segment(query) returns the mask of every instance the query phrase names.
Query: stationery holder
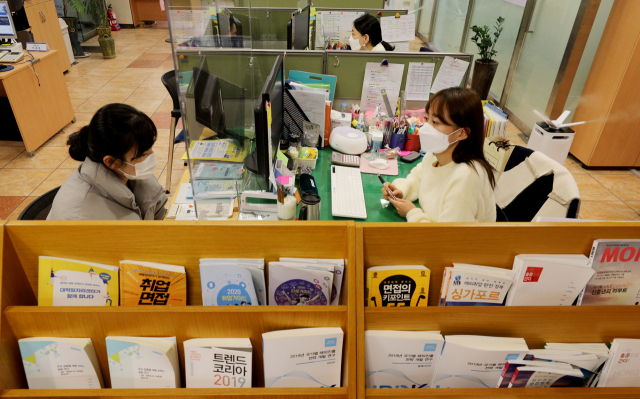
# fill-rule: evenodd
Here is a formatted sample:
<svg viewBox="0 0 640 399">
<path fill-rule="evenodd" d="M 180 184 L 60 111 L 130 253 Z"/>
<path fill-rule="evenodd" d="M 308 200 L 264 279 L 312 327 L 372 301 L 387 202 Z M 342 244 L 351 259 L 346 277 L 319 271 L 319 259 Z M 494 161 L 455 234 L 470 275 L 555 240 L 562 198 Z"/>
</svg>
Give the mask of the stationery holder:
<svg viewBox="0 0 640 399">
<path fill-rule="evenodd" d="M 393 149 L 394 148 L 398 148 L 402 151 L 406 150 L 405 149 L 405 146 L 406 134 L 392 133 L 390 139 L 389 147 Z"/>
<path fill-rule="evenodd" d="M 405 145 L 405 150 L 408 151 L 413 151 L 418 152 L 420 149 L 420 139 L 418 134 L 408 134 L 407 136 L 406 134 Z"/>
</svg>

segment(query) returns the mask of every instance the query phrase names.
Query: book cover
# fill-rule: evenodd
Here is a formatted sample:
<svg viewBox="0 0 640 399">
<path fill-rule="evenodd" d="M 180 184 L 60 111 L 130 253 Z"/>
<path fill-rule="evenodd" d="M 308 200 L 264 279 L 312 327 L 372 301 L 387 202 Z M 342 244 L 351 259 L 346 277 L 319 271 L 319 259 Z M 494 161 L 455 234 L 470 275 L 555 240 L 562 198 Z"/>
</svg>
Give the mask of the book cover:
<svg viewBox="0 0 640 399">
<path fill-rule="evenodd" d="M 597 386 L 600 387 L 640 387 L 640 380 L 638 377 L 640 374 L 640 340 L 634 339 L 614 339 L 611 347 L 610 356 L 605 365 L 601 373 Z"/>
<path fill-rule="evenodd" d="M 593 245 L 589 262 L 595 273 L 586 285 L 579 301 L 579 305 L 591 306 L 596 305 L 640 305 L 640 240 L 596 240 Z"/>
<path fill-rule="evenodd" d="M 586 379 L 590 377 L 593 373 L 586 371 L 581 371 L 580 369 L 572 370 L 559 370 L 551 368 L 541 367 L 518 367 L 516 370 L 508 387 L 511 388 L 537 388 L 560 387 L 580 387 L 584 386 Z"/>
<path fill-rule="evenodd" d="M 264 259 L 228 259 L 204 258 L 199 260 L 201 265 L 229 264 L 242 267 L 248 270 L 251 275 L 259 306 L 267 306 L 267 294 L 264 270 Z"/>
<path fill-rule="evenodd" d="M 118 267 L 93 263 L 53 257 L 41 256 L 39 260 L 38 291 L 38 306 L 118 306 L 119 300 L 119 282 Z"/>
<path fill-rule="evenodd" d="M 394 266 L 384 267 L 375 267 L 367 269 L 367 280 L 366 289 L 365 306 L 382 307 L 417 306 L 428 306 L 428 299 L 430 272 L 425 266 Z"/>
<path fill-rule="evenodd" d="M 102 377 L 98 361 L 90 339 L 56 338 L 29 338 L 19 340 L 18 342 L 29 389 L 101 389 L 103 385 Z"/>
<path fill-rule="evenodd" d="M 341 387 L 341 377 L 343 341 L 343 330 L 337 327 L 329 327 L 327 328 L 308 328 L 270 332 L 262 334 L 264 366 L 265 387 L 269 388 L 302 387 Z"/>
<path fill-rule="evenodd" d="M 203 306 L 248 306 L 257 305 L 258 301 L 255 290 L 251 273 L 243 267 L 227 264 L 222 264 L 206 265 L 200 264 L 200 273 L 203 301 Z"/>
<path fill-rule="evenodd" d="M 127 260 L 119 262 L 122 271 L 121 286 L 121 306 L 127 306 L 150 305 L 161 306 L 187 306 L 187 286 L 185 269 L 181 266 L 167 265 L 156 263 L 132 261 Z"/>
<path fill-rule="evenodd" d="M 281 257 L 279 262 L 295 262 L 314 263 L 324 265 L 332 265 L 334 268 L 334 274 L 331 292 L 331 299 L 330 304 L 335 306 L 339 305 L 340 299 L 341 288 L 344 283 L 345 276 L 345 261 L 342 259 L 331 259 L 309 258 L 291 258 Z"/>
<path fill-rule="evenodd" d="M 248 145 L 243 147 L 239 146 L 232 140 L 222 139 L 224 140 L 218 140 L 208 141 L 204 140 L 198 141 L 195 140 L 191 142 L 189 150 L 189 158 L 192 160 L 203 160 L 233 162 L 238 163 L 243 162 L 246 155 L 250 147 Z M 186 151 L 181 160 L 188 160 Z"/>
<path fill-rule="evenodd" d="M 243 164 L 239 163 L 209 162 L 198 161 L 193 168 L 193 175 L 195 179 L 223 179 L 242 180 L 245 170 Z"/>
<path fill-rule="evenodd" d="M 459 266 L 454 266 L 450 271 L 449 281 L 447 285 L 447 291 L 444 303 L 444 306 L 502 306 L 506 295 L 512 283 L 513 279 L 506 275 L 493 274 L 479 270 L 469 270 Z"/>
<path fill-rule="evenodd" d="M 432 388 L 432 381 L 444 342 L 443 338 L 439 333 L 431 332 L 396 331 L 365 331 L 365 346 L 366 388 Z"/>
<path fill-rule="evenodd" d="M 521 360 L 507 362 L 497 383 L 497 388 L 508 388 L 518 367 L 532 366 L 539 367 L 545 367 L 550 366 L 554 368 L 569 370 L 573 370 L 572 366 L 566 363 L 556 363 L 549 360 L 535 359 L 534 355 L 529 353 Z"/>
<path fill-rule="evenodd" d="M 184 341 L 186 388 L 251 388 L 252 374 L 252 346 L 249 338 L 228 338 L 208 339 L 193 339 Z"/>
<path fill-rule="evenodd" d="M 320 270 L 304 269 L 284 265 L 278 262 L 270 262 L 269 267 L 269 305 L 285 306 L 318 305 L 329 305 L 331 295 L 330 291 L 332 285 L 333 273 Z"/>
<path fill-rule="evenodd" d="M 215 198 L 234 197 L 238 195 L 242 182 L 234 180 L 198 180 L 194 182 L 194 194 L 196 198 Z"/>
</svg>

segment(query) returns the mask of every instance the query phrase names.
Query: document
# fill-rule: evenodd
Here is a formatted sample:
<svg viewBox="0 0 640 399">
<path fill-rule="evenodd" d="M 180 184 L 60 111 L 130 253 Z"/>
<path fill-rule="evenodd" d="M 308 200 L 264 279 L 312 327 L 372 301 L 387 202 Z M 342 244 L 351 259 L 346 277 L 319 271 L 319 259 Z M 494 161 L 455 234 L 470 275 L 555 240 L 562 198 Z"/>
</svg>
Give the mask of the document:
<svg viewBox="0 0 640 399">
<path fill-rule="evenodd" d="M 392 51 L 399 52 L 408 52 L 410 47 L 410 45 L 408 41 L 405 41 L 401 42 L 390 43 L 393 47 L 394 45 L 394 50 Z"/>
<path fill-rule="evenodd" d="M 311 123 L 319 125 L 320 127 L 319 131 L 324 133 L 326 104 L 326 93 L 311 91 L 291 90 L 289 92 L 293 97 L 305 114 Z"/>
<path fill-rule="evenodd" d="M 435 67 L 435 63 L 424 63 L 410 62 L 408 69 L 407 82 L 405 90 L 406 94 L 406 101 L 428 101 Z"/>
<path fill-rule="evenodd" d="M 362 12 L 342 12 L 339 26 L 340 34 L 339 40 L 344 43 L 348 43 L 348 39 L 352 34 L 353 23 L 356 19 L 365 14 Z"/>
<path fill-rule="evenodd" d="M 384 66 L 377 62 L 367 62 L 363 83 L 360 105 L 362 112 L 373 110 L 380 105 L 380 109 L 384 109 L 384 102 L 381 93 L 382 88 L 386 90 L 389 101 L 392 107 L 397 103 L 404 73 L 404 64 L 391 64 Z"/>
<path fill-rule="evenodd" d="M 318 11 L 316 18 L 317 31 L 316 38 L 316 47 L 323 47 L 328 39 L 347 43 L 348 39 L 352 33 L 353 21 L 362 15 L 363 15 L 363 12 L 350 12 L 328 11 Z"/>
<path fill-rule="evenodd" d="M 437 75 L 431 87 L 431 93 L 435 93 L 446 88 L 459 86 L 463 79 L 469 65 L 470 63 L 453 57 L 445 57 L 445 58 L 441 65 Z"/>
<path fill-rule="evenodd" d="M 194 144 L 190 155 L 194 159 L 223 158 L 226 152 L 229 142 L 220 140 L 218 141 L 198 141 Z"/>
<path fill-rule="evenodd" d="M 394 16 L 384 17 L 380 17 L 381 28 L 384 42 L 393 42 L 410 41 L 415 39 L 415 34 L 416 30 L 415 23 L 415 14 L 410 14 L 406 15 L 401 15 L 398 19 Z"/>
<path fill-rule="evenodd" d="M 194 9 L 170 9 L 172 26 L 174 37 L 183 40 L 188 40 L 193 37 L 204 36 L 207 25 L 210 19 L 208 11 L 207 9 Z"/>
</svg>

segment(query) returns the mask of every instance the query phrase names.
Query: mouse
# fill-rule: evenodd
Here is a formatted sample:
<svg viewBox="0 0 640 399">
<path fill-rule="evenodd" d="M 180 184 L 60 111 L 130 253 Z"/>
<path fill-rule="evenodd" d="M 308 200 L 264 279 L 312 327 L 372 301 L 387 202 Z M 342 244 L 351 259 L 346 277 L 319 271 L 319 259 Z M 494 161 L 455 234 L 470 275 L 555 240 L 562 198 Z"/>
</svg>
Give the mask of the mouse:
<svg viewBox="0 0 640 399">
<path fill-rule="evenodd" d="M 372 161 L 368 164 L 371 166 L 378 169 L 387 169 L 389 166 L 389 164 L 387 160 L 383 159 L 377 159 Z"/>
</svg>

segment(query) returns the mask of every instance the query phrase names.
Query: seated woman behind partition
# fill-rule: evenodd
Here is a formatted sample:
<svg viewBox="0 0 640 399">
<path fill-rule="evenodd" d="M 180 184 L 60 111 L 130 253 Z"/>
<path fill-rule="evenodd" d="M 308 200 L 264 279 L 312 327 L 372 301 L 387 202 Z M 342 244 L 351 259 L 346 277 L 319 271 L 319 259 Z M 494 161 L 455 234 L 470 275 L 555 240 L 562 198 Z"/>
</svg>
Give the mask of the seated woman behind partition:
<svg viewBox="0 0 640 399">
<path fill-rule="evenodd" d="M 381 26 L 377 18 L 369 14 L 365 14 L 354 21 L 352 30 L 352 34 L 349 40 L 350 49 L 358 51 L 360 50 L 381 52 L 386 51 L 393 51 L 395 47 L 382 40 Z"/>
<path fill-rule="evenodd" d="M 70 136 L 68 140 L 70 154 L 73 159 L 84 162 L 78 168 L 62 185 L 55 198 L 47 220 L 162 220 L 166 212 L 165 206 L 168 199 L 163 188 L 154 175 L 157 164 L 156 155 L 152 149 L 157 137 L 156 127 L 147 115 L 128 105 L 122 104 L 109 104 L 98 110 L 89 124 Z"/>
</svg>

